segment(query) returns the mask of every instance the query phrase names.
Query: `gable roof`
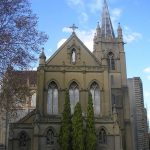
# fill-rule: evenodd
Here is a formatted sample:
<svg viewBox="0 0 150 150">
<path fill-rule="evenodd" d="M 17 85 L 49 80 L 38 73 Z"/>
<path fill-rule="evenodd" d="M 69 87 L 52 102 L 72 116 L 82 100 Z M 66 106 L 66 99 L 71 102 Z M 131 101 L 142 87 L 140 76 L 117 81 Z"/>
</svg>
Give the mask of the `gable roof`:
<svg viewBox="0 0 150 150">
<path fill-rule="evenodd" d="M 56 50 L 56 51 L 46 62 L 47 65 L 60 51 L 74 38 L 78 40 L 77 41 L 85 48 L 83 49 L 87 49 L 86 50 L 93 58 L 100 66 L 102 64 L 100 62 L 94 55 L 84 44 L 77 36 L 74 31 L 69 38 L 57 49 L 59 50 Z"/>
</svg>

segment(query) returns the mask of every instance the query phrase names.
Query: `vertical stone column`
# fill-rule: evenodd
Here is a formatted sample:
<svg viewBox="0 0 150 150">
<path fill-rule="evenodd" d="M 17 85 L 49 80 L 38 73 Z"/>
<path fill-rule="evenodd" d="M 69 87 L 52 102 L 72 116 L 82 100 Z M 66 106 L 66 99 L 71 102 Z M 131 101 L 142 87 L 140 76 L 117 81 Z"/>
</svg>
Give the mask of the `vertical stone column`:
<svg viewBox="0 0 150 150">
<path fill-rule="evenodd" d="M 104 106 L 103 104 L 104 108 L 104 114 L 102 115 L 107 116 L 111 115 L 110 114 L 110 93 L 109 80 L 109 76 L 108 69 L 105 69 L 104 72 L 103 77 L 104 75 L 104 101 L 103 99 Z"/>
<path fill-rule="evenodd" d="M 37 100 L 36 107 L 40 112 L 42 116 L 44 112 L 44 83 L 45 77 L 44 68 L 40 68 L 37 72 L 37 97 L 36 102 Z"/>
</svg>

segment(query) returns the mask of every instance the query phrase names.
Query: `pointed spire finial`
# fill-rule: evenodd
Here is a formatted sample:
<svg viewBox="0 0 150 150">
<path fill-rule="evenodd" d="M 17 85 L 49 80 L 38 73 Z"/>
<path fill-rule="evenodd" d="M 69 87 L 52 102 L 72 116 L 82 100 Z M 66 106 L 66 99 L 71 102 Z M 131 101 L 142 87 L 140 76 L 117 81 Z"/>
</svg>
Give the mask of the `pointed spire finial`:
<svg viewBox="0 0 150 150">
<path fill-rule="evenodd" d="M 105 37 L 110 37 L 115 38 L 115 36 L 112 24 L 110 17 L 110 16 L 107 4 L 106 0 L 104 0 L 103 8 L 102 13 L 102 36 Z"/>
</svg>

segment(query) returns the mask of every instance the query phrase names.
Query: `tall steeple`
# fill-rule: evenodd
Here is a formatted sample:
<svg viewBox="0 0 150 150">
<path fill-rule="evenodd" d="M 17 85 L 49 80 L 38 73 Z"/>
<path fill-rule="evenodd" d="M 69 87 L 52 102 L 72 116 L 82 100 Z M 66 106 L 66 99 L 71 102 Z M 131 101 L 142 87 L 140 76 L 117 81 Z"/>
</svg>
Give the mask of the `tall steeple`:
<svg viewBox="0 0 150 150">
<path fill-rule="evenodd" d="M 113 31 L 112 22 L 111 21 L 109 12 L 108 7 L 106 0 L 104 0 L 103 8 L 102 13 L 102 22 L 101 31 L 102 37 L 106 37 L 104 38 L 109 37 L 115 38 L 114 29 Z"/>
</svg>

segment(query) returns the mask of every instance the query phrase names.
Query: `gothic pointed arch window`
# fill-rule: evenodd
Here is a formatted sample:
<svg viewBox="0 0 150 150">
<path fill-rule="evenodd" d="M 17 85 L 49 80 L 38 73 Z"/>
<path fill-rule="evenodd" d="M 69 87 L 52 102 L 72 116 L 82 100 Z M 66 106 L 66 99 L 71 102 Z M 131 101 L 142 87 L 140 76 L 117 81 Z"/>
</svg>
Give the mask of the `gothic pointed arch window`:
<svg viewBox="0 0 150 150">
<path fill-rule="evenodd" d="M 49 145 L 54 145 L 55 141 L 54 133 L 52 129 L 50 129 L 47 131 L 46 138 L 46 144 Z"/>
<path fill-rule="evenodd" d="M 99 115 L 100 113 L 100 89 L 97 83 L 95 82 L 94 82 L 91 84 L 90 91 L 92 95 L 94 109 L 94 113 L 95 115 Z"/>
<path fill-rule="evenodd" d="M 49 115 L 52 114 L 58 114 L 58 88 L 55 82 L 53 81 L 49 84 L 48 88 L 48 92 L 47 103 L 47 112 Z"/>
<path fill-rule="evenodd" d="M 115 65 L 114 54 L 111 52 L 109 52 L 108 55 L 108 61 L 109 69 L 111 70 L 115 70 Z"/>
<path fill-rule="evenodd" d="M 106 131 L 102 128 L 99 133 L 99 139 L 98 139 L 100 144 L 107 144 L 107 138 Z"/>
<path fill-rule="evenodd" d="M 19 146 L 22 147 L 26 147 L 27 146 L 28 138 L 28 137 L 25 131 L 23 131 L 20 133 L 19 140 Z"/>
<path fill-rule="evenodd" d="M 76 49 L 74 47 L 71 52 L 71 63 L 74 63 L 72 64 L 76 63 L 77 56 L 76 55 Z"/>
<path fill-rule="evenodd" d="M 77 83 L 76 82 L 72 82 L 70 85 L 69 90 L 70 101 L 71 107 L 71 113 L 75 112 L 74 111 L 74 108 L 76 104 L 79 100 L 79 88 Z"/>
</svg>

